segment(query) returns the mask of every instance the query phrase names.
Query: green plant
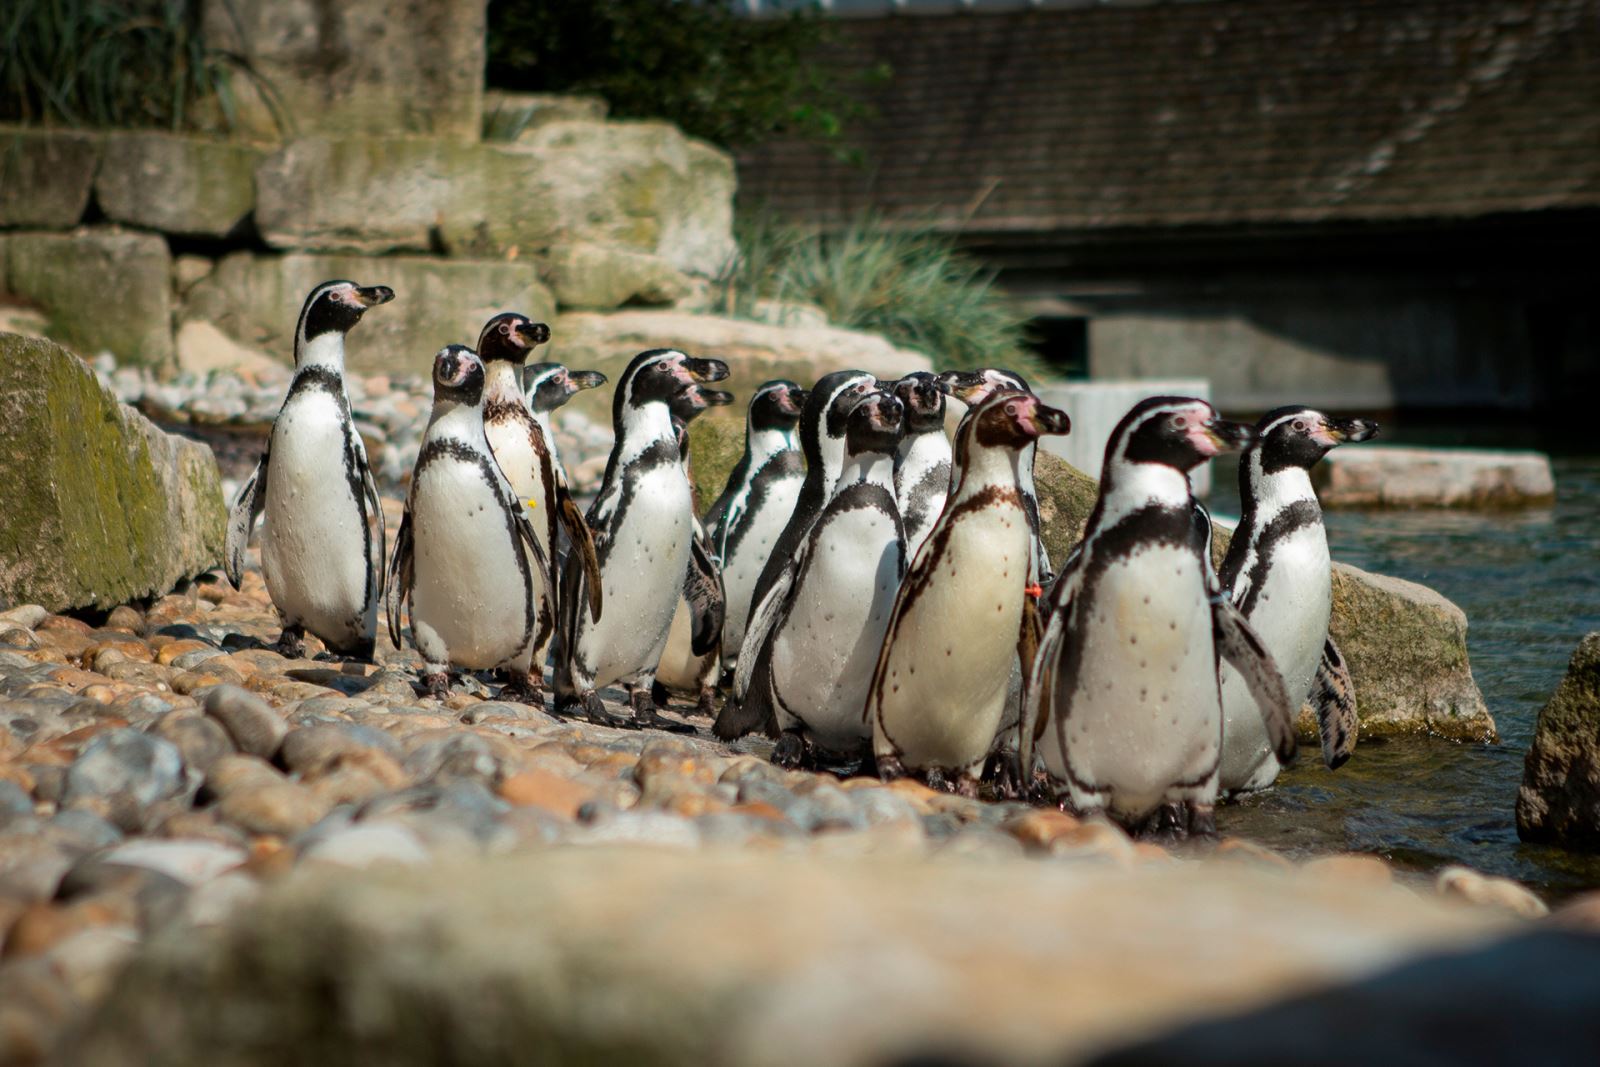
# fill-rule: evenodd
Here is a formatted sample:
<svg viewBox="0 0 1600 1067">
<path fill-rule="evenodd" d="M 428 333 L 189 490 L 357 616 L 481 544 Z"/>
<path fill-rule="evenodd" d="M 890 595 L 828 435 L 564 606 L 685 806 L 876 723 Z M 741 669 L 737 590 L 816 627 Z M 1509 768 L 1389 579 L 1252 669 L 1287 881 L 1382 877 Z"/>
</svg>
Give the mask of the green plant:
<svg viewBox="0 0 1600 1067">
<path fill-rule="evenodd" d="M 845 122 L 863 110 L 850 94 L 852 79 L 816 64 L 811 57 L 830 31 L 815 5 L 805 4 L 763 19 L 740 16 L 726 0 L 491 0 L 488 11 L 488 82 L 491 87 L 522 91 L 595 93 L 608 100 L 613 117 L 667 118 L 689 134 L 734 148 L 781 134 L 793 134 L 825 141 L 837 140 Z"/>
<path fill-rule="evenodd" d="M 1042 363 L 1026 344 L 1027 316 L 995 285 L 993 272 L 958 249 L 954 239 L 924 224 L 892 226 L 873 214 L 862 215 L 838 230 L 804 233 L 761 213 L 739 219 L 739 254 L 720 279 L 725 313 L 748 316 L 759 298 L 815 304 L 837 325 L 877 332 L 895 342 L 928 354 L 940 368 L 967 369 L 992 365 L 1007 366 L 1027 376 L 1041 373 Z"/>
<path fill-rule="evenodd" d="M 202 30 L 201 0 L 9 0 L 0 11 L 0 119 L 88 126 L 138 126 L 183 129 L 204 124 L 197 104 L 214 101 L 224 123 L 231 124 L 234 110 L 230 79 L 236 71 L 256 78 L 243 58 L 209 46 Z"/>
</svg>

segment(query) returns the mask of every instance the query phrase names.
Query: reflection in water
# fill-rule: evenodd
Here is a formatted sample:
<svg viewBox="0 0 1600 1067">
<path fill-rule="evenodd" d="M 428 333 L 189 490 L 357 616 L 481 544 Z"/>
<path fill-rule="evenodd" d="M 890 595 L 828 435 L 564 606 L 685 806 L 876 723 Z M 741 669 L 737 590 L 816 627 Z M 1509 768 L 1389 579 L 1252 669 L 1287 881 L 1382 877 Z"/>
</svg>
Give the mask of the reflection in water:
<svg viewBox="0 0 1600 1067">
<path fill-rule="evenodd" d="M 1335 560 L 1428 584 L 1461 606 L 1469 618 L 1469 647 L 1475 676 L 1502 736 L 1499 745 L 1465 745 L 1419 739 L 1362 743 L 1346 767 L 1330 774 L 1310 747 L 1275 789 L 1219 811 L 1219 829 L 1292 851 L 1367 850 L 1424 870 L 1454 861 L 1537 884 L 1557 895 L 1600 884 L 1600 859 L 1518 842 L 1513 803 L 1539 708 L 1555 689 L 1582 634 L 1600 629 L 1600 457 L 1556 459 L 1557 501 L 1553 507 L 1513 512 L 1408 511 L 1404 512 L 1329 512 L 1326 523 Z M 1219 490 L 1210 502 L 1219 513 L 1238 514 L 1232 472 L 1218 471 Z"/>
</svg>

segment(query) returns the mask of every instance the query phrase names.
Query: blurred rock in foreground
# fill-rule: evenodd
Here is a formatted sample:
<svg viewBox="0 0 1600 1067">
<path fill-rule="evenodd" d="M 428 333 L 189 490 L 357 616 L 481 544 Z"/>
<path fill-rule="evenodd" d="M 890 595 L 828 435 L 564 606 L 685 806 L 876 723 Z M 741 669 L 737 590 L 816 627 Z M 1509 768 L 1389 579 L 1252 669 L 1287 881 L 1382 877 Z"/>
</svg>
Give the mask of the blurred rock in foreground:
<svg viewBox="0 0 1600 1067">
<path fill-rule="evenodd" d="M 1557 690 L 1539 714 L 1535 735 L 1525 762 L 1525 770 L 1516 805 L 1518 833 L 1523 840 L 1555 842 L 1589 850 L 1600 850 L 1600 631 L 1583 637 Z"/>
<path fill-rule="evenodd" d="M 418 1063 L 886 1064 L 937 1054 L 989 1063 L 1074 1062 L 1175 1025 L 1362 978 L 1421 953 L 1478 946 L 1519 925 L 1490 910 L 1451 905 L 1390 883 L 1326 872 L 1281 872 L 1229 861 L 1145 864 L 1127 871 L 1092 863 L 1041 864 L 1017 858 L 945 859 L 594 847 L 477 862 L 356 874 L 313 869 L 291 875 L 216 930 L 175 928 L 153 940 L 123 975 L 63 1060 L 88 1067 L 126 1063 L 130 1055 L 171 1065 Z M 1481 1003 L 1456 1003 L 1456 1012 L 1480 1013 Z"/>
</svg>

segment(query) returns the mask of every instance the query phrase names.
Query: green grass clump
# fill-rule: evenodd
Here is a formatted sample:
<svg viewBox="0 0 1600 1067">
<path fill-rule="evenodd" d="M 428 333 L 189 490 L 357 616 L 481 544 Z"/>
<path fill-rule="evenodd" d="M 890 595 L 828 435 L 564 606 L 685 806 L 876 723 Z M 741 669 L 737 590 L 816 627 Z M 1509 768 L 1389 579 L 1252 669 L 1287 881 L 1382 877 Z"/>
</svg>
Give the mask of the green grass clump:
<svg viewBox="0 0 1600 1067">
<path fill-rule="evenodd" d="M 718 279 L 723 313 L 748 317 L 760 298 L 819 305 L 834 324 L 878 333 L 897 343 L 926 353 L 942 369 L 970 369 L 985 366 L 1006 366 L 1028 376 L 1042 373 L 1043 363 L 1026 345 L 1027 316 L 994 284 L 994 272 L 958 249 L 954 239 L 925 225 L 891 226 L 875 215 L 863 215 L 836 231 L 806 232 L 763 213 L 740 217 L 737 228 L 739 254 Z"/>
</svg>

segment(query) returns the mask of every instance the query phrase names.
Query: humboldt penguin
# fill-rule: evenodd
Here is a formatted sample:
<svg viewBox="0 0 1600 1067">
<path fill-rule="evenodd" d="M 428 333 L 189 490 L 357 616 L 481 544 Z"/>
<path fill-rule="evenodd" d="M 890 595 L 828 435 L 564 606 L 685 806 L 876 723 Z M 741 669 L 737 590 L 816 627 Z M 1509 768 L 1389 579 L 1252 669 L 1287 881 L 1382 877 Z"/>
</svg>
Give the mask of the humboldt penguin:
<svg viewBox="0 0 1600 1067">
<path fill-rule="evenodd" d="M 1128 830 L 1172 838 L 1213 833 L 1222 729 L 1218 659 L 1225 659 L 1239 670 L 1262 711 L 1274 752 L 1286 762 L 1295 753 L 1292 713 L 1281 675 L 1250 625 L 1215 584 L 1205 558 L 1207 536 L 1198 526 L 1188 472 L 1212 456 L 1248 445 L 1253 432 L 1247 426 L 1222 421 L 1208 402 L 1190 397 L 1154 397 L 1138 403 L 1119 423 L 1108 441 L 1099 493 L 1081 544 L 1043 604 L 1044 630 L 1025 690 L 1022 766 L 1032 767 L 1031 745 L 1037 744 L 1060 803 L 1081 815 L 1104 812 Z"/>
<path fill-rule="evenodd" d="M 952 448 L 945 430 L 946 397 L 935 374 L 915 371 L 896 382 L 893 391 L 906 411 L 906 429 L 896 455 L 894 478 L 897 501 L 905 526 L 907 559 L 912 560 L 932 529 L 951 489 Z"/>
<path fill-rule="evenodd" d="M 669 693 L 685 694 L 696 701 L 696 713 L 709 717 L 715 714 L 715 690 L 720 669 L 725 613 L 725 595 L 721 571 L 708 530 L 695 518 L 693 543 L 683 587 L 666 645 L 657 668 L 652 694 L 657 707 L 667 707 Z M 732 394 L 695 385 L 678 391 L 669 405 L 679 434 L 680 461 L 693 485 L 687 426 L 710 407 L 730 405 L 734 398 Z"/>
<path fill-rule="evenodd" d="M 485 368 L 466 346 L 450 345 L 436 355 L 433 368 L 434 403 L 413 473 L 392 564 L 387 599 L 387 619 L 391 639 L 400 648 L 402 611 L 409 606 L 412 638 L 424 661 L 422 680 L 429 693 L 442 700 L 448 693 L 450 669 L 501 670 L 510 678 L 500 698 L 543 704 L 531 672 L 541 591 L 553 588 L 547 557 L 520 501 L 494 457 L 484 429 Z"/>
<path fill-rule="evenodd" d="M 661 718 L 652 704 L 653 675 L 667 640 L 692 550 L 694 509 L 690 483 L 680 459 L 679 436 L 669 407 L 673 396 L 686 386 L 725 379 L 729 368 L 719 360 L 694 358 L 674 349 L 655 349 L 636 355 L 617 383 L 613 399 L 614 443 L 599 493 L 587 516 L 597 553 L 599 578 L 590 578 L 584 567 L 563 569 L 559 647 L 555 681 L 558 713 L 582 710 L 593 722 L 616 726 L 656 726 L 679 732 L 694 732 L 690 726 Z M 597 690 L 620 681 L 628 687 L 632 720 L 619 719 L 606 711 Z M 586 584 L 596 580 L 604 587 L 605 619 L 596 618 L 582 598 Z"/>
<path fill-rule="evenodd" d="M 762 704 L 760 713 L 745 709 L 744 698 L 750 680 L 745 665 L 748 655 L 765 641 L 766 634 L 753 627 L 762 600 L 798 552 L 815 520 L 829 501 L 843 465 L 848 414 L 861 397 L 877 388 L 876 378 L 865 372 L 845 369 L 821 377 L 807 395 L 800 419 L 800 440 L 807 470 L 793 510 L 775 542 L 752 590 L 748 620 L 740 648 L 730 695 L 712 728 L 718 738 L 730 741 L 753 731 L 762 731 L 775 738 L 780 731 L 769 705 Z"/>
<path fill-rule="evenodd" d="M 579 392 L 606 384 L 607 377 L 599 371 L 572 371 L 560 363 L 544 362 L 528 365 L 523 372 L 523 388 L 531 411 L 541 430 L 557 476 L 563 484 L 569 480 L 562 462 L 552 424 L 553 412 L 565 404 Z"/>
<path fill-rule="evenodd" d="M 798 444 L 797 427 L 808 392 L 790 380 L 775 380 L 758 387 L 748 406 L 745 451 L 704 520 L 721 565 L 726 603 L 723 631 L 723 669 L 726 674 L 735 668 L 750 611 L 755 583 L 794 510 L 805 474 L 804 460 Z"/>
<path fill-rule="evenodd" d="M 745 648 L 751 672 L 745 698 L 752 709 L 775 719 L 782 733 L 772 759 L 782 766 L 808 765 L 819 752 L 838 759 L 859 759 L 866 756 L 873 733 L 863 711 L 884 634 L 905 567 L 903 528 L 893 490 L 893 459 L 903 428 L 903 406 L 890 393 L 871 392 L 854 405 L 847 418 L 847 458 L 831 498 L 753 616 L 750 633 L 765 635 L 759 646 Z"/>
<path fill-rule="evenodd" d="M 930 532 L 924 550 L 913 558 L 896 600 L 869 690 L 866 708 L 879 775 L 887 780 L 918 772 L 931 785 L 951 784 L 958 793 L 976 797 L 980 773 L 993 746 L 1007 700 L 1009 677 L 1018 655 L 1030 662 L 1036 633 L 1027 590 L 1031 535 L 1020 489 L 1022 450 L 1044 433 L 1065 434 L 1071 426 L 1067 414 L 1043 405 L 1033 394 L 999 392 L 972 409 L 960 425 L 954 453 L 955 477 L 948 501 Z"/>
<path fill-rule="evenodd" d="M 548 423 L 541 424 L 532 410 L 520 384 L 521 369 L 534 347 L 550 340 L 549 327 L 517 313 L 502 313 L 491 318 L 481 330 L 476 351 L 485 368 L 483 412 L 484 432 L 498 464 L 526 511 L 547 561 L 557 559 L 556 529 L 562 525 L 576 553 L 570 556 L 595 575 L 599 571 L 591 535 L 568 488 L 563 470 L 559 467 Z M 554 632 L 558 598 L 556 588 L 540 586 L 536 590 L 536 635 L 529 683 L 536 694 L 540 691 L 545 655 Z M 599 597 L 600 584 L 592 580 L 587 587 L 592 597 Z M 597 600 L 590 607 L 598 617 L 604 606 Z"/>
<path fill-rule="evenodd" d="M 338 280 L 318 284 L 305 299 L 295 331 L 295 371 L 262 458 L 233 503 L 225 537 L 225 571 L 237 588 L 249 539 L 258 516 L 262 516 L 261 559 L 266 586 L 283 625 L 278 650 L 292 659 L 304 654 L 303 634 L 309 629 L 332 652 L 370 660 L 375 644 L 378 604 L 385 581 L 386 535 L 384 517 L 362 440 L 354 427 L 344 381 L 345 336 L 368 309 L 394 299 L 393 289 Z"/>
<path fill-rule="evenodd" d="M 1269 413 L 1257 423 L 1255 440 L 1242 456 L 1239 473 L 1242 513 L 1219 575 L 1224 593 L 1251 624 L 1281 670 L 1292 707 L 1297 709 L 1309 698 L 1318 716 L 1323 758 L 1330 770 L 1341 766 L 1352 753 L 1358 733 L 1353 686 L 1342 656 L 1328 632 L 1332 603 L 1331 562 L 1320 505 L 1309 472 L 1334 446 L 1374 438 L 1379 426 L 1369 420 L 1333 418 L 1307 407 L 1284 407 Z M 1274 782 L 1281 768 L 1247 686 L 1237 672 L 1224 665 L 1222 687 L 1224 721 L 1220 784 L 1225 793 L 1263 789 Z"/>
</svg>

